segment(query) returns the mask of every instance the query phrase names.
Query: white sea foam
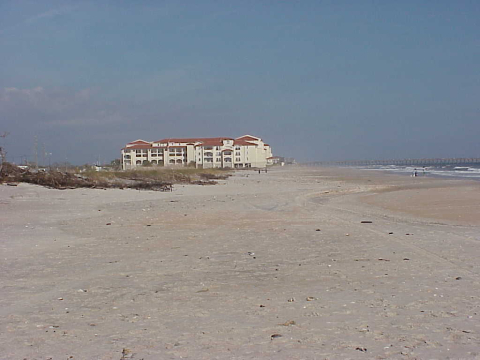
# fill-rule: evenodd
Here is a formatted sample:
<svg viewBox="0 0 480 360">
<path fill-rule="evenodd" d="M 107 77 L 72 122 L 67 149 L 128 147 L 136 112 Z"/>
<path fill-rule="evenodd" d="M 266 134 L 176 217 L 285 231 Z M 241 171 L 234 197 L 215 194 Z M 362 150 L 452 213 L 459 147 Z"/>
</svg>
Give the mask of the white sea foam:
<svg viewBox="0 0 480 360">
<path fill-rule="evenodd" d="M 412 175 L 416 172 L 418 176 L 432 176 L 450 177 L 461 178 L 480 179 L 480 167 L 470 166 L 452 166 L 454 165 L 437 167 L 431 166 L 428 167 L 418 166 L 419 167 L 411 166 L 383 165 L 372 165 L 374 166 L 359 167 L 355 167 L 364 170 L 381 171 L 392 172 Z"/>
</svg>

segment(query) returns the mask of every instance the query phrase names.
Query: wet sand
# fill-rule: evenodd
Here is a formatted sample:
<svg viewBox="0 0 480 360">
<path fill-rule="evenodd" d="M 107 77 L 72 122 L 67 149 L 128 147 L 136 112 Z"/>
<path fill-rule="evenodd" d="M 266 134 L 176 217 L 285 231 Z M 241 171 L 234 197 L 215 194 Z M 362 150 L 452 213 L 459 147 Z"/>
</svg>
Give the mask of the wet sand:
<svg viewBox="0 0 480 360">
<path fill-rule="evenodd" d="M 480 277 L 479 184 L 465 181 L 407 177 L 342 169 L 279 168 L 266 173 L 242 172 L 216 186 L 177 186 L 172 193 L 128 190 L 53 190 L 21 183 L 18 187 L 0 186 L 1 301 L 0 359 L 8 359 L 208 359 L 472 359 L 480 357 Z"/>
</svg>

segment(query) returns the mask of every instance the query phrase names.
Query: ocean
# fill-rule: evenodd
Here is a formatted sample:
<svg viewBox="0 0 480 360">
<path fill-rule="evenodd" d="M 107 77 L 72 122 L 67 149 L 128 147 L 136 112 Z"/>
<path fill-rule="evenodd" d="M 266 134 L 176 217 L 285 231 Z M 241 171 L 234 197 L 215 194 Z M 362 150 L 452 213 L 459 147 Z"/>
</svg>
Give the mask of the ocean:
<svg viewBox="0 0 480 360">
<path fill-rule="evenodd" d="M 469 165 L 463 164 L 448 164 L 450 165 L 427 166 L 425 168 L 422 166 L 416 166 L 381 165 L 361 166 L 355 168 L 364 170 L 381 171 L 402 174 L 413 176 L 416 170 L 418 176 L 428 176 L 448 178 L 458 178 L 465 179 L 480 180 L 480 164 Z"/>
</svg>

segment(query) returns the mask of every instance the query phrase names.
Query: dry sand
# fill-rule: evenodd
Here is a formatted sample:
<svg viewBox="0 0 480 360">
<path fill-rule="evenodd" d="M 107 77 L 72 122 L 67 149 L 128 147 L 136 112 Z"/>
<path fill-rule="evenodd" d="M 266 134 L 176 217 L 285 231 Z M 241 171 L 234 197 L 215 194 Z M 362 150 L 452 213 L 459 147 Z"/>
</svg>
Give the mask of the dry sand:
<svg viewBox="0 0 480 360">
<path fill-rule="evenodd" d="M 16 187 L 0 186 L 1 289 L 0 308 L 0 359 L 11 359 L 417 359 L 471 359 L 480 357 L 480 182 L 403 177 L 342 169 L 279 168 L 268 173 L 242 172 L 216 186 L 177 186 L 172 193 L 128 190 L 52 190 L 23 183 Z"/>
</svg>

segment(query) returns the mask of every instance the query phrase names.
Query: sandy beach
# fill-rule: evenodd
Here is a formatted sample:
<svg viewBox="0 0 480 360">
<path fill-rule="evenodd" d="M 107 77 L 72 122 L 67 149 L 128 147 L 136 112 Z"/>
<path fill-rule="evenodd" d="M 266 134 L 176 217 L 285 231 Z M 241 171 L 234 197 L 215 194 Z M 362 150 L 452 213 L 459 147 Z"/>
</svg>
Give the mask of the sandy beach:
<svg viewBox="0 0 480 360">
<path fill-rule="evenodd" d="M 97 189 L 54 190 L 23 183 L 16 187 L 0 185 L 1 294 L 0 301 L 0 359 L 411 359 L 480 359 L 480 182 L 402 176 L 348 169 L 286 167 L 259 174 L 253 171 L 242 171 L 214 186 L 176 185 L 173 192 Z"/>
</svg>

